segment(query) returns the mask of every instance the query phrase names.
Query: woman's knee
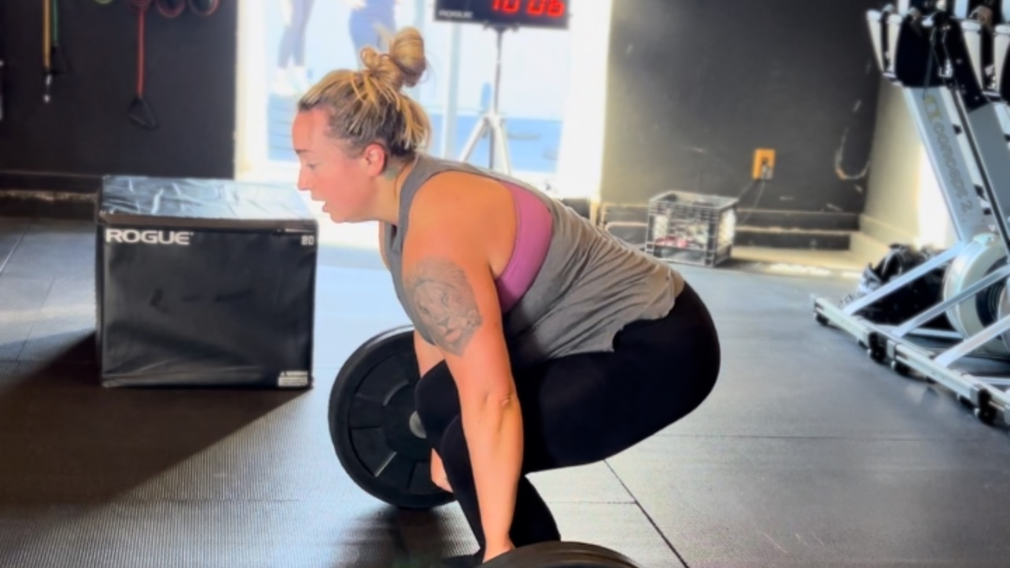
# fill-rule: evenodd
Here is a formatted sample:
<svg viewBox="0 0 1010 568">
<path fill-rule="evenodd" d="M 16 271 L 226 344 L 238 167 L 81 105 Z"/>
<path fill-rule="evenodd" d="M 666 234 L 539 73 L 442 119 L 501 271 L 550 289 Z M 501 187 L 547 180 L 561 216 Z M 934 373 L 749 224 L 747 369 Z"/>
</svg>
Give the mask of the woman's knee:
<svg viewBox="0 0 1010 568">
<path fill-rule="evenodd" d="M 449 425 L 460 413 L 458 396 L 453 379 L 446 363 L 444 361 L 436 365 L 421 378 L 415 390 L 415 404 L 417 413 L 425 430 L 426 436 L 433 448 L 438 448 L 442 437 Z"/>
<path fill-rule="evenodd" d="M 439 445 L 436 449 L 443 463 L 443 468 L 450 482 L 455 478 L 459 482 L 459 476 L 471 470 L 469 451 L 462 427 L 461 417 L 457 417 L 447 426 Z"/>
</svg>

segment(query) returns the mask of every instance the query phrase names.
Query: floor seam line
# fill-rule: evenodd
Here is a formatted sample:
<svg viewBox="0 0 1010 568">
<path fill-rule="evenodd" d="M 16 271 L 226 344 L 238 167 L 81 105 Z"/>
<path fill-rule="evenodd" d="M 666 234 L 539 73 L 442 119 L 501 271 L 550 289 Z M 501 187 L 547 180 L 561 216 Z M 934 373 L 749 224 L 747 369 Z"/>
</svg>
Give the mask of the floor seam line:
<svg viewBox="0 0 1010 568">
<path fill-rule="evenodd" d="M 24 239 L 31 226 L 31 221 L 26 224 L 24 229 L 19 236 L 16 242 L 6 257 L 0 265 L 0 274 L 2 274 L 13 255 Z"/>
<path fill-rule="evenodd" d="M 31 326 L 21 345 L 16 358 L 17 364 L 30 363 L 33 361 L 22 360 L 21 357 L 33 334 L 41 318 L 33 318 Z M 37 315 L 41 313 L 51 293 L 55 283 L 56 277 L 51 278 L 43 300 L 35 314 Z"/>
<path fill-rule="evenodd" d="M 912 442 L 916 443 L 927 442 L 945 442 L 952 441 L 956 442 L 977 441 L 973 438 L 899 438 L 865 437 L 825 436 L 782 436 L 738 435 L 666 434 L 653 439 L 691 438 L 698 439 L 736 439 L 759 440 L 824 440 L 866 442 Z"/>
<path fill-rule="evenodd" d="M 690 568 L 689 565 L 671 541 L 660 528 L 654 519 L 644 508 L 638 498 L 634 496 L 630 489 L 624 482 L 613 468 L 608 459 L 603 462 L 615 477 L 620 485 L 631 497 L 635 506 L 640 510 L 650 524 L 660 536 L 663 541 L 674 554 L 685 568 Z"/>
</svg>

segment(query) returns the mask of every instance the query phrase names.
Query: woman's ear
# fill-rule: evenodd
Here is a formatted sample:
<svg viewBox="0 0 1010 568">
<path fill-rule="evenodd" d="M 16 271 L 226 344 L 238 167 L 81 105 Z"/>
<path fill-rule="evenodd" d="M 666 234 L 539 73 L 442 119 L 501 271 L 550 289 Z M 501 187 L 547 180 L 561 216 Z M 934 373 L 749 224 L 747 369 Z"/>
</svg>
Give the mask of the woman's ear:
<svg viewBox="0 0 1010 568">
<path fill-rule="evenodd" d="M 367 146 L 364 151 L 363 156 L 366 162 L 368 174 L 373 177 L 379 176 L 385 171 L 387 163 L 387 154 L 385 149 L 382 145 L 373 143 Z"/>
</svg>

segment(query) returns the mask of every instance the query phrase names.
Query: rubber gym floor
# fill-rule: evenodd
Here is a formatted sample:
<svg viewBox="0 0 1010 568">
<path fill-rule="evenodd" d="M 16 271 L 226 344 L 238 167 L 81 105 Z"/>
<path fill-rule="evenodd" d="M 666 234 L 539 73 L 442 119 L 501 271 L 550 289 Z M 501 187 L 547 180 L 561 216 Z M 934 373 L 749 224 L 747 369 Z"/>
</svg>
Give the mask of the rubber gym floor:
<svg viewBox="0 0 1010 568">
<path fill-rule="evenodd" d="M 334 455 L 327 429 L 326 412 L 330 383 L 351 351 L 373 334 L 406 322 L 378 258 L 366 251 L 332 249 L 321 255 L 317 295 L 315 389 L 296 392 L 262 391 L 104 389 L 96 381 L 92 343 L 95 323 L 93 226 L 83 222 L 0 218 L 0 566 L 21 567 L 420 567 L 439 555 L 468 553 L 473 546 L 461 514 L 454 504 L 430 512 L 395 512 L 366 495 L 347 478 Z M 605 463 L 538 475 L 532 478 L 555 510 L 564 538 L 601 544 L 626 554 L 647 567 L 1007 566 L 1010 558 L 1006 527 L 1010 525 L 1010 443 L 1004 426 L 986 427 L 937 386 L 900 376 L 870 361 L 846 334 L 817 326 L 811 312 L 811 293 L 840 299 L 856 282 L 840 278 L 779 275 L 731 266 L 717 269 L 681 267 L 713 311 L 723 342 L 723 372 L 713 395 L 698 411 L 669 429 Z M 670 360 L 670 380 L 676 380 L 678 362 Z"/>
</svg>

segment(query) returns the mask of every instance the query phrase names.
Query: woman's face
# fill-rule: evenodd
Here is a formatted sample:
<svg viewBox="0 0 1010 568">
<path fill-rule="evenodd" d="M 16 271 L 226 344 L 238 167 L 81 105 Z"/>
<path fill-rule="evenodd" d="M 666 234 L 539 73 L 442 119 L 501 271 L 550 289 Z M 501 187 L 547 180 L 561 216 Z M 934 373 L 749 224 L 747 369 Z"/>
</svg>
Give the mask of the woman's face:
<svg viewBox="0 0 1010 568">
<path fill-rule="evenodd" d="M 359 156 L 350 155 L 340 143 L 327 135 L 328 114 L 322 109 L 298 112 L 292 127 L 292 142 L 300 162 L 298 189 L 309 192 L 313 200 L 324 203 L 323 210 L 335 223 L 368 221 L 373 220 L 372 207 L 376 193 L 375 178 L 382 172 L 382 155 L 376 161 L 376 146 L 370 146 Z"/>
</svg>

